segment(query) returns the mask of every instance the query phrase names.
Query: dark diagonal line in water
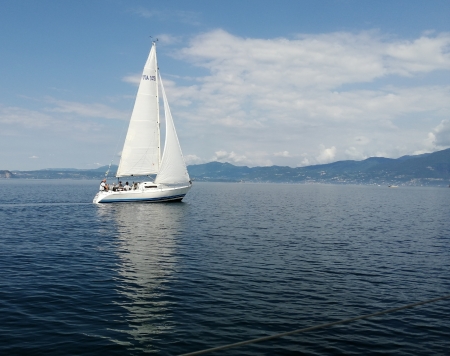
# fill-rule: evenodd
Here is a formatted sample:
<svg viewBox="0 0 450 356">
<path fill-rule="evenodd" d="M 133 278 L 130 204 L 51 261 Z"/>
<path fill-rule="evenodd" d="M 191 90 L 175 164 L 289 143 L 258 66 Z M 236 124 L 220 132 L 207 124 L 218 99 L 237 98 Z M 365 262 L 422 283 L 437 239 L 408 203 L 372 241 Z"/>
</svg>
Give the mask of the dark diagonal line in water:
<svg viewBox="0 0 450 356">
<path fill-rule="evenodd" d="M 79 203 L 22 203 L 18 204 L 12 203 L 1 204 L 0 207 L 3 208 L 27 207 L 46 206 L 62 206 L 83 205 L 92 205 L 92 203 L 90 202 L 83 202 Z"/>
<path fill-rule="evenodd" d="M 295 334 L 319 329 L 341 324 L 369 318 L 410 308 L 439 301 L 450 298 L 450 294 L 444 296 L 403 306 L 395 308 L 389 309 L 374 313 L 351 318 L 329 323 L 322 324 L 310 327 L 277 334 L 273 335 L 249 340 L 226 345 L 207 349 L 189 353 L 183 354 L 179 356 L 191 356 L 204 354 L 208 353 L 227 349 L 246 345 L 254 343 L 266 341 L 291 335 Z"/>
</svg>

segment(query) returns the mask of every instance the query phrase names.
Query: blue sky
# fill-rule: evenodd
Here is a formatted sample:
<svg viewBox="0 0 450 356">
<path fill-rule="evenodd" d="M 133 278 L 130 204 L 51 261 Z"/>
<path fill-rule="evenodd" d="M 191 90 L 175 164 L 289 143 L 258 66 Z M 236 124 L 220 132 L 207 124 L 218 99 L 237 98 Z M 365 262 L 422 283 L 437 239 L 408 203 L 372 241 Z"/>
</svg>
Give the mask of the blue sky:
<svg viewBox="0 0 450 356">
<path fill-rule="evenodd" d="M 402 155 L 430 152 L 450 146 L 450 1 L 445 1 L 156 1 L 111 0 L 107 1 L 44 1 L 19 0 L 0 2 L 0 169 L 22 170 L 59 167 L 93 168 L 113 161 L 117 164 L 137 88 L 136 83 L 150 48 L 150 35 L 158 38 L 158 60 L 183 151 L 188 164 L 202 163 L 215 160 L 250 166 L 273 165 L 301 166 L 347 159 L 362 159 L 372 156 L 398 157 Z"/>
</svg>

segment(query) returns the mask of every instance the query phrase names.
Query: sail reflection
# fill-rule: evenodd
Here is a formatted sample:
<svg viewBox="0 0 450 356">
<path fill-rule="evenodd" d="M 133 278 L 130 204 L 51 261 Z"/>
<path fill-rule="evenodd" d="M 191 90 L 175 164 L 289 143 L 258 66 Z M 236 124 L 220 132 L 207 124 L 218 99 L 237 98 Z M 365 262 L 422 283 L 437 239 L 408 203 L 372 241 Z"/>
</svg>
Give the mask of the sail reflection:
<svg viewBox="0 0 450 356">
<path fill-rule="evenodd" d="M 117 251 L 119 259 L 118 273 L 120 277 L 117 284 L 119 293 L 129 302 L 122 306 L 128 311 L 126 318 L 130 328 L 127 332 L 143 347 L 148 351 L 152 349 L 151 340 L 155 336 L 171 329 L 169 318 L 171 303 L 167 297 L 169 288 L 168 284 L 173 277 L 177 264 L 176 236 L 178 235 L 189 206 L 183 203 L 161 203 L 159 204 L 118 204 L 111 207 L 110 214 L 113 212 L 118 234 L 118 242 Z"/>
</svg>

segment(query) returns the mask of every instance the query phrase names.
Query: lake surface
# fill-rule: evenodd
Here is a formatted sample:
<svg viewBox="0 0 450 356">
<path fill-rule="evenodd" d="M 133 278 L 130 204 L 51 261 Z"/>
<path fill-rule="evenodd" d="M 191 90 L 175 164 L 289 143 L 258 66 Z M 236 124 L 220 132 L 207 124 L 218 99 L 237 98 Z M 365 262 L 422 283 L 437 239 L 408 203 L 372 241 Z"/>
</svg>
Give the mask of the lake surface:
<svg viewBox="0 0 450 356">
<path fill-rule="evenodd" d="M 91 203 L 100 183 L 95 181 L 36 180 L 1 180 L 0 192 L 0 354 L 57 355 L 140 355 L 147 354 L 174 355 L 344 319 L 450 294 L 450 189 L 438 188 L 310 185 L 196 183 L 182 203 L 95 205 Z M 357 322 L 220 352 L 213 355 L 426 355 L 446 355 L 450 353 L 450 299 Z"/>
</svg>

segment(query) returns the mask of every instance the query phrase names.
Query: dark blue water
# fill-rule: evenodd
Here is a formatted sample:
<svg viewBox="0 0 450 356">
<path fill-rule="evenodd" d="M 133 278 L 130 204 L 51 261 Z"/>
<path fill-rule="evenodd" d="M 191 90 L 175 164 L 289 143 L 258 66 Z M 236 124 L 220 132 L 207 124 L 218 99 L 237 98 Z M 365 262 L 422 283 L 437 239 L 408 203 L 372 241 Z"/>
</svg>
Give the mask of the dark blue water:
<svg viewBox="0 0 450 356">
<path fill-rule="evenodd" d="M 436 297 L 450 293 L 450 188 L 397 188 L 358 186 L 197 183 L 182 203 L 92 205 L 91 201 L 98 187 L 98 181 L 73 181 L 1 180 L 0 192 L 0 354 L 59 355 L 138 355 L 150 353 L 173 355 L 353 317 Z M 416 355 L 445 355 L 450 353 L 450 304 L 448 300 L 383 316 L 217 353 L 221 355 L 359 355 L 363 354 Z"/>
</svg>

